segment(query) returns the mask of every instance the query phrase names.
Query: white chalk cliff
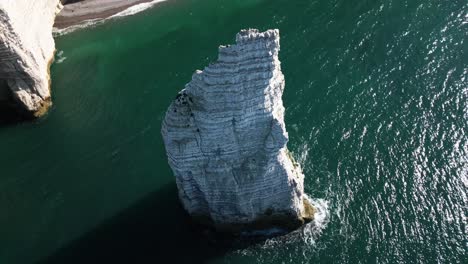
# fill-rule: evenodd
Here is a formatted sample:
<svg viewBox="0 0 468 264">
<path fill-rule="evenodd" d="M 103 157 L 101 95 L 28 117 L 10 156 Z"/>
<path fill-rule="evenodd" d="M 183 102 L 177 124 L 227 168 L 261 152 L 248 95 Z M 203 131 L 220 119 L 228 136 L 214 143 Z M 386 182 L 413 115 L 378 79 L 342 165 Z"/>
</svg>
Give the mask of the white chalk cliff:
<svg viewBox="0 0 468 264">
<path fill-rule="evenodd" d="M 60 11 L 61 5 L 59 0 L 0 0 L 0 102 L 11 99 L 23 112 L 34 115 L 38 115 L 44 112 L 44 111 L 50 103 L 50 85 L 49 66 L 53 59 L 55 48 L 54 41 L 52 35 L 52 28 L 56 14 Z"/>
<path fill-rule="evenodd" d="M 263 32 L 250 28 L 237 34 L 235 45 L 219 47 L 219 56 L 217 61 L 211 64 L 202 71 L 196 71 L 189 82 L 169 107 L 162 125 L 162 133 L 170 165 L 175 175 L 181 201 L 188 212 L 197 219 L 207 219 L 219 229 L 236 230 L 248 227 L 259 228 L 277 227 L 296 228 L 313 217 L 314 210 L 307 201 L 303 186 L 304 176 L 300 167 L 293 159 L 287 150 L 288 134 L 285 128 L 282 96 L 285 84 L 278 57 L 280 36 L 278 30 L 270 30 Z"/>
</svg>

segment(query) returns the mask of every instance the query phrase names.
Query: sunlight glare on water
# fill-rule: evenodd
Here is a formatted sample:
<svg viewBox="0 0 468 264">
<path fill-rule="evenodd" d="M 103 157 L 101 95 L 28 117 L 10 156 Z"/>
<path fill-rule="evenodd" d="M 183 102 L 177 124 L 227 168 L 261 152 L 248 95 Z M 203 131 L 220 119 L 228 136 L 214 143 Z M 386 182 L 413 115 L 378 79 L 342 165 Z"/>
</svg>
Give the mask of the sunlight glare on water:
<svg viewBox="0 0 468 264">
<path fill-rule="evenodd" d="M 0 206 L 6 213 L 0 214 L 0 263 L 31 263 L 50 256 L 51 263 L 82 263 L 118 261 L 157 261 L 169 257 L 177 263 L 467 263 L 468 153 L 468 63 L 467 48 L 468 4 L 462 0 L 444 1 L 428 0 L 322 1 L 242 0 L 170 0 L 139 14 L 56 37 L 57 59 L 51 70 L 54 107 L 46 117 L 34 122 L 0 128 Z M 290 140 L 287 145 L 305 172 L 305 190 L 318 210 L 314 223 L 286 236 L 279 237 L 242 249 L 220 249 L 190 232 L 177 196 L 160 133 L 160 124 L 168 105 L 190 79 L 192 74 L 216 59 L 218 45 L 233 43 L 235 34 L 242 28 L 279 28 L 281 36 L 280 60 L 286 83 L 283 99 L 286 110 L 285 119 Z"/>
</svg>

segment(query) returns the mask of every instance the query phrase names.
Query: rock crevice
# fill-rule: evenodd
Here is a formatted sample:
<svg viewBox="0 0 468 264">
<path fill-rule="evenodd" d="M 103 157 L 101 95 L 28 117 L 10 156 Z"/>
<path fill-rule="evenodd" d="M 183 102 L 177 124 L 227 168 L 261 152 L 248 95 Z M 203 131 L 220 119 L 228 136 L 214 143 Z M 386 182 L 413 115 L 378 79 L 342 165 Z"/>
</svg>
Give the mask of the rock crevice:
<svg viewBox="0 0 468 264">
<path fill-rule="evenodd" d="M 285 84 L 278 57 L 280 47 L 278 30 L 270 30 L 263 32 L 253 29 L 248 29 L 236 34 L 236 45 L 220 46 L 218 60 L 201 71 L 196 71 L 191 80 L 178 95 L 167 111 L 162 127 L 162 133 L 170 166 L 174 172 L 179 191 L 179 196 L 186 210 L 195 218 L 207 220 L 219 229 L 238 230 L 250 227 L 258 228 L 279 227 L 290 229 L 296 228 L 313 217 L 313 209 L 307 201 L 303 186 L 304 176 L 299 165 L 294 162 L 287 149 L 288 135 L 285 128 L 282 96 Z"/>
</svg>

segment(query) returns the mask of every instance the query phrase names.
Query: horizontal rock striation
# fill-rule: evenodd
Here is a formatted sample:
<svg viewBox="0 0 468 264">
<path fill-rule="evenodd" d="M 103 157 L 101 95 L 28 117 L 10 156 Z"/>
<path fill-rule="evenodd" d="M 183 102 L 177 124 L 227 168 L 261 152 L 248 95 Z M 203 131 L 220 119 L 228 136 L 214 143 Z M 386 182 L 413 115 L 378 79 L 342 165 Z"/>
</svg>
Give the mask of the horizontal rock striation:
<svg viewBox="0 0 468 264">
<path fill-rule="evenodd" d="M 285 128 L 282 96 L 285 84 L 278 57 L 279 48 L 279 30 L 270 30 L 263 32 L 252 29 L 242 31 L 236 35 L 236 45 L 220 46 L 218 60 L 201 71 L 196 71 L 191 80 L 177 96 L 176 100 L 169 107 L 162 125 L 162 132 L 170 166 L 175 174 L 180 199 L 188 212 L 197 219 L 212 224 L 220 230 L 237 231 L 251 228 L 256 229 L 275 227 L 294 229 L 313 217 L 314 210 L 307 201 L 303 188 L 304 176 L 299 165 L 293 159 L 287 149 L 288 135 Z"/>
<path fill-rule="evenodd" d="M 2 110 L 5 105 L 13 105 L 23 113 L 32 116 L 41 115 L 50 104 L 50 84 L 49 67 L 54 57 L 55 45 L 52 36 L 52 28 L 56 14 L 60 11 L 61 5 L 59 0 L 1 0 L 0 5 L 0 104 Z"/>
</svg>

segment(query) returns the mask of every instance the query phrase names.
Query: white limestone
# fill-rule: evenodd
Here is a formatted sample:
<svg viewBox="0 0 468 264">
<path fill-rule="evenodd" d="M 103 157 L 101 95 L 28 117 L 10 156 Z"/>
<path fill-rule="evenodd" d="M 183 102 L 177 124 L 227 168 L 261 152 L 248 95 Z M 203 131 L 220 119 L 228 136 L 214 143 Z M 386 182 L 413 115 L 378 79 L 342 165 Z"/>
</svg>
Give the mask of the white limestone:
<svg viewBox="0 0 468 264">
<path fill-rule="evenodd" d="M 304 176 L 299 165 L 293 160 L 287 149 L 288 134 L 285 129 L 282 96 L 285 84 L 278 57 L 279 48 L 279 30 L 270 30 L 263 32 L 253 29 L 240 31 L 236 37 L 236 45 L 220 46 L 218 60 L 201 71 L 196 71 L 191 80 L 179 94 L 168 110 L 162 125 L 162 132 L 170 166 L 175 174 L 180 198 L 185 208 L 191 215 L 210 218 L 216 226 L 245 224 L 261 222 L 267 226 L 284 225 L 284 219 L 296 227 L 312 217 L 313 210 L 306 201 L 303 186 Z"/>
<path fill-rule="evenodd" d="M 49 67 L 54 55 L 55 47 L 54 41 L 52 37 L 52 29 L 55 17 L 62 7 L 59 0 L 0 0 L 0 80 L 7 85 L 0 85 L 0 89 L 10 89 L 12 95 L 19 107 L 27 113 L 37 114 L 43 110 L 50 102 L 50 87 Z"/>
</svg>

